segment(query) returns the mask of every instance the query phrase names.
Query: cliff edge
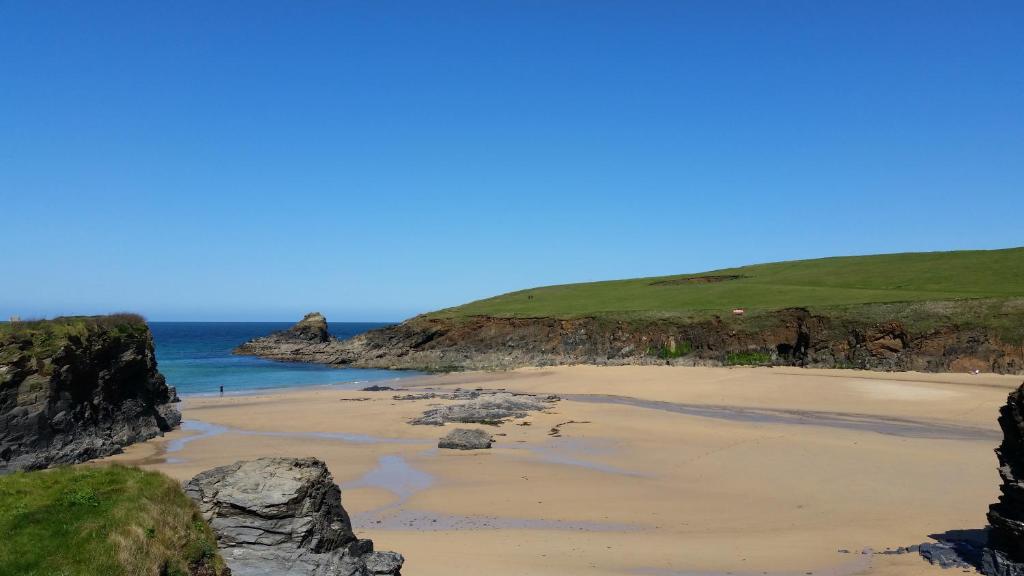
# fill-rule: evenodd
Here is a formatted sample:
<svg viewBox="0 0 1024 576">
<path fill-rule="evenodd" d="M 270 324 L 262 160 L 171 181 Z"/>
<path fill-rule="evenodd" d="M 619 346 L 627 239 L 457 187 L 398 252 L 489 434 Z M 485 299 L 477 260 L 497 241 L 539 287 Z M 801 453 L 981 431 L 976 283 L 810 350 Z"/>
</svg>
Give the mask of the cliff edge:
<svg viewBox="0 0 1024 576">
<path fill-rule="evenodd" d="M 19 322 L 0 325 L 0 473 L 44 468 L 55 465 L 77 463 L 118 453 L 124 446 L 160 435 L 178 425 L 181 416 L 171 403 L 177 398 L 157 368 L 151 333 L 141 316 L 123 314 L 98 317 L 65 317 L 47 321 Z"/>
</svg>

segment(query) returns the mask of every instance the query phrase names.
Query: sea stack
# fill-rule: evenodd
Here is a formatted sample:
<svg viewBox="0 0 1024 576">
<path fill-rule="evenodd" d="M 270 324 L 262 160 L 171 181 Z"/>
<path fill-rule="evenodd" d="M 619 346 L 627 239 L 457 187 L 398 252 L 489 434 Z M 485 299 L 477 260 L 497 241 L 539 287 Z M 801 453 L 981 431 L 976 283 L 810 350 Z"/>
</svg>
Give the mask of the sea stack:
<svg viewBox="0 0 1024 576">
<path fill-rule="evenodd" d="M 1000 501 L 991 505 L 988 514 L 988 519 L 991 526 L 988 537 L 988 545 L 983 556 L 982 572 L 991 576 L 1024 576 L 1024 384 L 1009 395 L 1007 402 L 1000 410 L 999 423 L 1003 433 L 1002 444 L 995 450 L 999 463 L 999 473 L 1002 479 Z"/>
<path fill-rule="evenodd" d="M 265 336 L 256 338 L 242 344 L 234 350 L 234 354 L 255 356 L 282 361 L 315 362 L 331 364 L 337 354 L 333 352 L 336 340 L 330 335 L 326 318 L 320 312 L 312 312 L 307 314 L 297 323 L 291 327 Z"/>
<path fill-rule="evenodd" d="M 21 322 L 5 325 L 0 333 L 0 473 L 77 463 L 118 453 L 125 446 L 161 435 L 179 425 L 180 415 L 173 404 L 177 397 L 158 370 L 151 333 L 144 320 L 136 315 L 120 314 L 115 316 L 58 318 L 50 321 Z"/>
<path fill-rule="evenodd" d="M 396 552 L 374 551 L 372 540 L 356 538 L 349 517 L 342 505 L 340 489 L 334 481 L 324 462 L 314 458 L 262 458 L 256 460 L 239 462 L 200 473 L 186 484 L 186 493 L 195 501 L 204 517 L 217 535 L 219 548 L 233 576 L 351 576 L 398 575 L 405 559 Z"/>
</svg>

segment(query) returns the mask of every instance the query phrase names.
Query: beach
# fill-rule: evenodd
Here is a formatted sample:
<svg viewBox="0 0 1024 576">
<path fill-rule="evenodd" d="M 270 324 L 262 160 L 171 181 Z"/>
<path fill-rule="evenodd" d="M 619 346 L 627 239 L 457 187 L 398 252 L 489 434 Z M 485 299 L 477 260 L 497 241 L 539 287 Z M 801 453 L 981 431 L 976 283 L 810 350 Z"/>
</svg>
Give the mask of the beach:
<svg viewBox="0 0 1024 576">
<path fill-rule="evenodd" d="M 361 391 L 325 386 L 223 396 L 189 396 L 182 402 L 183 427 L 104 460 L 156 469 L 182 481 L 207 468 L 262 456 L 313 456 L 325 460 L 340 487 L 357 533 L 406 556 L 405 574 L 429 576 L 454 573 L 715 575 L 720 574 L 942 574 L 915 554 L 886 554 L 882 551 L 929 541 L 929 534 L 984 528 L 986 507 L 997 499 L 999 481 L 993 451 L 1001 436 L 995 418 L 1009 391 L 1020 384 L 1020 376 L 902 373 L 786 368 L 693 368 L 658 366 L 575 366 L 415 377 L 389 383 L 403 391 Z M 467 425 L 413 426 L 407 422 L 433 406 L 455 403 L 442 398 L 396 399 L 401 396 L 477 388 L 561 397 L 546 410 L 496 426 Z M 437 439 L 455 427 L 486 428 L 496 437 L 493 449 L 467 452 L 437 449 Z"/>
</svg>

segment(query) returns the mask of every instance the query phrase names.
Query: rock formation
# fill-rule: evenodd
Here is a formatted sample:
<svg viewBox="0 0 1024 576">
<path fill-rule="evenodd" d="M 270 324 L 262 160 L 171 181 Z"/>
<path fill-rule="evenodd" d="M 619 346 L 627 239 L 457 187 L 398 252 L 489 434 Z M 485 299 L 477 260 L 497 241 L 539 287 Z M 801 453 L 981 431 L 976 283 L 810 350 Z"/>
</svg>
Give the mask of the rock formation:
<svg viewBox="0 0 1024 576">
<path fill-rule="evenodd" d="M 420 316 L 397 325 L 374 330 L 343 341 L 333 339 L 309 341 L 294 338 L 286 331 L 245 343 L 235 351 L 279 360 L 294 360 L 359 367 L 445 371 L 468 369 L 493 369 L 572 364 L 622 365 L 636 364 L 723 365 L 739 355 L 756 355 L 760 363 L 828 368 L 852 368 L 882 370 L 1024 372 L 1024 356 L 1019 345 L 1001 341 L 999 334 L 983 327 L 966 325 L 954 319 L 974 317 L 979 304 L 968 301 L 930 305 L 878 304 L 860 313 L 854 306 L 840 316 L 813 313 L 804 309 L 787 309 L 738 319 L 726 316 L 700 320 L 677 319 L 515 318 L 478 316 L 461 318 Z M 1019 307 L 999 313 L 1008 323 L 1024 316 Z M 892 318 L 901 320 L 868 320 L 876 318 Z"/>
<path fill-rule="evenodd" d="M 125 446 L 160 435 L 178 425 L 181 417 L 172 404 L 176 396 L 158 370 L 150 331 L 142 319 L 131 314 L 107 317 L 78 317 L 5 325 L 0 333 L 0 472 L 37 469 L 55 465 L 76 463 L 117 453 Z"/>
<path fill-rule="evenodd" d="M 1024 384 L 1009 395 L 1007 403 L 1000 410 L 999 423 L 1004 435 L 1003 441 L 996 450 L 1002 482 L 1000 488 L 1001 493 L 999 502 L 991 505 L 988 514 L 990 526 L 988 545 L 983 556 L 982 572 L 991 576 L 1024 576 Z"/>
<path fill-rule="evenodd" d="M 335 350 L 337 342 L 329 333 L 326 319 L 320 312 L 311 312 L 290 328 L 248 341 L 235 349 L 236 354 L 257 356 L 282 361 L 315 362 L 331 364 L 340 362 Z"/>
<path fill-rule="evenodd" d="M 340 490 L 323 462 L 313 458 L 263 458 L 258 460 L 239 462 L 200 473 L 186 484 L 186 493 L 195 501 L 217 535 L 222 555 L 235 576 L 351 576 L 398 575 L 404 561 L 402 555 L 392 552 L 374 552 L 372 540 L 356 538 L 349 517 L 342 506 Z"/>
<path fill-rule="evenodd" d="M 409 421 L 412 425 L 431 425 L 440 426 L 446 423 L 472 423 L 496 425 L 513 418 L 524 418 L 529 412 L 546 410 L 559 399 L 556 395 L 542 397 L 525 394 L 516 394 L 505 392 L 471 392 L 457 392 L 451 395 L 432 395 L 427 397 L 446 397 L 450 399 L 465 399 L 465 402 L 440 406 L 428 409 L 420 416 Z M 418 399 L 424 396 L 412 396 Z"/>
<path fill-rule="evenodd" d="M 480 429 L 472 429 L 456 428 L 440 439 L 438 444 L 438 448 L 449 449 L 468 450 L 487 449 L 491 448 L 493 438 L 490 433 Z"/>
</svg>

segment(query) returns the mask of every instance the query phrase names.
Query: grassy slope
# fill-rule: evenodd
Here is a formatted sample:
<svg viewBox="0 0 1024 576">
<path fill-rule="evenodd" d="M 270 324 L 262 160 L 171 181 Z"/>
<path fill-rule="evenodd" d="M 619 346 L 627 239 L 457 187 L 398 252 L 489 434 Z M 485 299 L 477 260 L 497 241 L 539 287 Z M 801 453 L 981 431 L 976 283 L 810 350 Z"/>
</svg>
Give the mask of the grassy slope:
<svg viewBox="0 0 1024 576">
<path fill-rule="evenodd" d="M 96 466 L 58 469 L 0 476 L 0 576 L 13 576 L 127 576 L 159 574 L 165 564 L 169 575 L 187 574 L 188 563 L 202 559 L 220 571 L 224 565 L 217 552 L 214 536 L 176 481 L 162 474 L 118 466 Z"/>
<path fill-rule="evenodd" d="M 454 318 L 473 316 L 568 318 L 590 316 L 681 318 L 698 318 L 727 313 L 739 306 L 755 313 L 793 307 L 840 310 L 858 305 L 903 302 L 927 302 L 972 299 L 988 299 L 997 303 L 1024 297 L 1024 247 L 1004 250 L 916 253 L 830 258 L 756 265 L 696 274 L 551 286 L 519 291 L 432 313 L 430 317 Z M 664 282 L 707 275 L 740 275 L 740 279 L 711 283 Z M 988 308 L 976 312 L 984 317 Z"/>
</svg>

